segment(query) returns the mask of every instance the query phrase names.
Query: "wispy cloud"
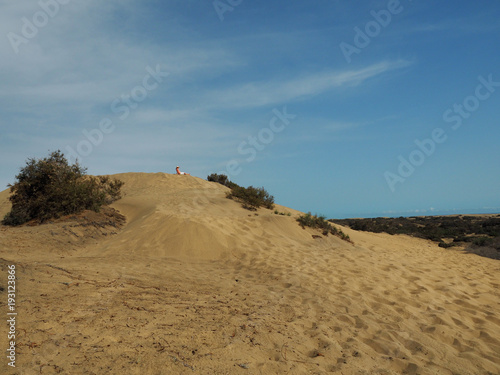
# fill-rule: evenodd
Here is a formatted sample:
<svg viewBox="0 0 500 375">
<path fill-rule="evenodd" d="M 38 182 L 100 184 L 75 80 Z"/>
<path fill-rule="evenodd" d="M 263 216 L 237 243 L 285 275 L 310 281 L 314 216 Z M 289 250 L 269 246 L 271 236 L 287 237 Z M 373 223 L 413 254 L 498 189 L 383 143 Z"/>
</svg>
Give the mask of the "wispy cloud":
<svg viewBox="0 0 500 375">
<path fill-rule="evenodd" d="M 408 23 L 403 30 L 399 28 L 392 30 L 392 34 L 401 36 L 403 34 L 429 34 L 437 35 L 437 33 L 449 33 L 455 37 L 460 37 L 465 34 L 482 33 L 493 32 L 499 29 L 500 25 L 497 23 L 486 22 L 484 19 L 490 15 L 482 13 L 474 16 L 473 19 L 469 18 L 448 18 L 425 22 L 420 22 L 408 25 Z"/>
<path fill-rule="evenodd" d="M 305 76 L 284 81 L 256 82 L 246 83 L 239 86 L 227 88 L 222 90 L 214 90 L 207 94 L 206 100 L 212 107 L 225 108 L 246 108 L 273 105 L 304 99 L 321 94 L 325 92 L 336 88 L 356 86 L 373 77 L 398 69 L 411 65 L 411 62 L 403 60 L 393 61 L 394 62 L 386 61 L 374 64 L 367 67 L 355 70 L 334 71 L 319 73 L 313 73 Z"/>
</svg>

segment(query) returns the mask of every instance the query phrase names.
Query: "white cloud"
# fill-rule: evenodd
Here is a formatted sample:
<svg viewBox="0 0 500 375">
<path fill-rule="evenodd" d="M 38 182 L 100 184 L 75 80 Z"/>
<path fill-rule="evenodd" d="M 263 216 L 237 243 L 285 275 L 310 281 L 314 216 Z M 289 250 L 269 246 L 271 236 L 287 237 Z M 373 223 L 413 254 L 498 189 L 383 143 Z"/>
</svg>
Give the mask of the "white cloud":
<svg viewBox="0 0 500 375">
<path fill-rule="evenodd" d="M 352 122 L 334 121 L 330 121 L 323 125 L 322 128 L 323 130 L 336 132 L 337 131 L 345 130 L 358 127 L 364 125 L 361 123 Z"/>
<path fill-rule="evenodd" d="M 14 52 L 6 36 L 9 31 L 21 34 L 22 17 L 31 18 L 40 8 L 37 3 L 31 1 L 29 7 L 20 2 L 0 6 L 0 31 L 3 36 L 0 41 L 0 98 L 12 108 L 20 109 L 27 104 L 42 106 L 73 102 L 88 110 L 89 104 L 108 105 L 110 101 L 141 83 L 146 67 L 160 65 L 163 71 L 171 73 L 168 84 L 170 88 L 203 75 L 214 75 L 241 63 L 233 54 L 213 43 L 185 46 L 171 39 L 163 40 L 123 34 L 113 27 L 120 25 L 112 18 L 117 9 L 127 12 L 133 17 L 138 11 L 132 1 L 110 1 L 102 2 L 91 0 L 86 2 L 71 1 L 66 5 L 61 5 L 59 12 L 25 44 L 19 46 L 19 54 Z M 184 31 L 171 24 L 172 35 L 180 34 Z"/>
<path fill-rule="evenodd" d="M 260 121 L 252 117 L 226 115 L 227 110 L 247 111 L 256 108 L 310 98 L 334 89 L 357 86 L 373 77 L 410 65 L 408 61 L 385 61 L 362 68 L 349 70 L 300 73 L 289 79 L 272 79 L 268 81 L 253 81 L 252 71 L 247 69 L 246 54 L 233 46 L 242 42 L 236 38 L 228 40 L 209 39 L 185 45 L 172 38 L 161 39 L 161 35 L 146 39 L 123 34 L 112 28 L 119 25 L 112 18 L 113 12 L 118 8 L 134 15 L 134 1 L 110 1 L 104 2 L 92 0 L 86 2 L 69 2 L 28 44 L 20 46 L 20 53 L 16 56 L 5 37 L 0 52 L 0 93 L 2 117 L 0 127 L 6 130 L 0 141 L 6 142 L 14 136 L 36 154 L 59 148 L 65 151 L 67 145 L 74 149 L 85 138 L 81 130 L 97 128 L 102 117 L 112 117 L 117 129 L 107 136 L 86 160 L 94 166 L 101 165 L 103 159 L 125 164 L 137 160 L 148 160 L 154 155 L 170 158 L 207 160 L 207 157 L 224 160 L 236 157 L 238 145 L 244 137 L 243 133 Z M 160 86 L 123 121 L 110 109 L 111 102 L 141 84 L 147 67 L 157 65 L 170 74 Z M 27 7 L 19 2 L 17 6 L 2 7 L 0 21 L 6 21 L 0 29 L 4 32 L 20 30 L 22 17 L 30 18 L 39 8 L 36 2 Z M 219 77 L 229 72 L 237 76 L 241 84 L 232 86 Z M 330 130 L 356 126 L 345 123 L 329 123 Z M 183 34 L 177 23 L 168 26 L 174 36 Z M 13 124 L 17 132 L 13 135 L 7 131 Z"/>
<path fill-rule="evenodd" d="M 239 86 L 210 92 L 205 99 L 209 103 L 209 107 L 226 108 L 245 108 L 279 104 L 310 97 L 321 94 L 329 90 L 342 87 L 351 87 L 359 85 L 368 79 L 385 73 L 393 70 L 409 66 L 412 63 L 402 60 L 391 62 L 383 62 L 371 65 L 367 67 L 355 70 L 336 71 L 321 73 L 314 73 L 298 78 L 294 78 L 287 81 L 263 82 L 256 82 L 243 84 Z"/>
</svg>

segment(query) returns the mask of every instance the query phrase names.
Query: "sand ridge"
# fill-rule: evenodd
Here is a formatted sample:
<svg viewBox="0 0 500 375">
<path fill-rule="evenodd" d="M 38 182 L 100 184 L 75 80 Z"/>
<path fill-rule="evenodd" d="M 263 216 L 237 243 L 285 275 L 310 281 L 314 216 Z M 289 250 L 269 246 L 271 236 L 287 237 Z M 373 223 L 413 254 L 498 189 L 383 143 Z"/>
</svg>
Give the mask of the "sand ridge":
<svg viewBox="0 0 500 375">
<path fill-rule="evenodd" d="M 60 373 L 83 374 L 330 374 L 500 374 L 500 327 L 499 262 L 454 250 L 445 250 L 430 242 L 410 237 L 358 232 L 342 228 L 355 241 L 353 245 L 334 237 L 313 239 L 314 231 L 301 229 L 295 221 L 297 211 L 278 205 L 278 211 L 290 212 L 292 216 L 281 216 L 263 209 L 253 213 L 225 197 L 228 188 L 191 176 L 179 176 L 162 173 L 128 173 L 115 176 L 125 181 L 123 198 L 112 205 L 127 217 L 127 225 L 117 233 L 78 247 L 64 248 L 64 242 L 51 242 L 34 228 L 0 228 L 0 275 L 6 275 L 6 265 L 14 263 L 18 266 L 19 327 L 18 340 L 18 367 L 12 372 L 3 361 L 0 367 L 10 374 L 47 374 Z M 0 194 L 0 215 L 8 211 L 7 192 Z M 0 292 L 0 310 L 5 311 L 5 292 Z M 2 325 L 0 338 L 7 336 Z"/>
</svg>

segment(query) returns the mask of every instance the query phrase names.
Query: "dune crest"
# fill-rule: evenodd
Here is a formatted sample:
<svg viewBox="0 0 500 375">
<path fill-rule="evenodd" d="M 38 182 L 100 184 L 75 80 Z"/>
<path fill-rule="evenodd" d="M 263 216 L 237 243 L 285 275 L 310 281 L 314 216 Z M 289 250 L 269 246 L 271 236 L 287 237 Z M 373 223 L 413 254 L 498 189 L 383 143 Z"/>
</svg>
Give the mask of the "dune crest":
<svg viewBox="0 0 500 375">
<path fill-rule="evenodd" d="M 256 212 L 243 209 L 240 204 L 225 197 L 229 189 L 219 184 L 206 181 L 196 177 L 159 173 L 154 174 L 128 173 L 113 176 L 125 182 L 122 199 L 112 205 L 128 218 L 128 222 L 122 232 L 99 247 L 99 251 L 123 253 L 123 243 L 127 243 L 127 252 L 135 255 L 174 258 L 186 261 L 200 261 L 217 259 L 248 250 L 252 244 L 262 241 L 273 241 L 274 237 L 291 241 L 311 241 L 312 235 L 298 226 L 293 217 L 275 215 L 271 210 L 261 209 Z"/>
</svg>

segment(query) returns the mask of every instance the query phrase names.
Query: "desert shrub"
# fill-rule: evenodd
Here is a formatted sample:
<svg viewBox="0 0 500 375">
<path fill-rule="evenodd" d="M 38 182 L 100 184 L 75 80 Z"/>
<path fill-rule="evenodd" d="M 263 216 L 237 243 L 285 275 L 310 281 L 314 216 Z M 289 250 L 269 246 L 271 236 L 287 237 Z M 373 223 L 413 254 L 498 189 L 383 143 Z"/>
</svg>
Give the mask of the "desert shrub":
<svg viewBox="0 0 500 375">
<path fill-rule="evenodd" d="M 29 159 L 16 177 L 16 181 L 13 185 L 9 185 L 11 192 L 10 200 L 12 204 L 12 209 L 5 217 L 2 224 L 15 226 L 20 225 L 32 220 L 36 220 L 41 223 L 47 220 L 65 215 L 80 213 L 85 210 L 92 210 L 98 212 L 100 208 L 120 198 L 120 192 L 123 182 L 106 176 L 94 177 L 86 175 L 86 169 L 77 163 L 70 165 L 62 152 L 58 150 L 43 159 Z"/>
<path fill-rule="evenodd" d="M 463 235 L 458 235 L 457 237 L 453 238 L 453 242 L 457 243 L 462 242 L 467 242 L 469 237 L 467 237 Z"/>
<path fill-rule="evenodd" d="M 452 247 L 457 246 L 457 244 L 453 242 L 449 243 L 447 243 L 442 241 L 441 240 L 438 244 L 439 247 L 444 248 L 448 248 Z"/>
<path fill-rule="evenodd" d="M 476 237 L 472 242 L 474 245 L 479 246 L 487 246 L 493 243 L 493 240 L 489 238 L 485 237 Z"/>
<path fill-rule="evenodd" d="M 212 182 L 216 182 L 230 188 L 236 187 L 237 185 L 229 180 L 228 176 L 227 176 L 223 174 L 219 174 L 213 173 L 207 177 L 207 180 Z"/>
<path fill-rule="evenodd" d="M 262 206 L 269 209 L 274 209 L 274 197 L 267 192 L 263 187 L 257 188 L 250 186 L 246 188 L 230 181 L 226 175 L 222 174 L 214 174 L 208 175 L 207 180 L 212 182 L 216 182 L 230 188 L 232 190 L 226 194 L 227 198 L 236 200 L 240 202 L 245 209 L 254 210 Z"/>
<path fill-rule="evenodd" d="M 326 222 L 326 217 L 322 216 L 313 215 L 309 212 L 307 214 L 300 216 L 297 220 L 303 228 L 307 227 L 305 226 L 321 230 L 323 233 L 323 235 L 327 235 L 331 230 L 332 226 L 327 220 Z"/>
<path fill-rule="evenodd" d="M 289 212 L 281 212 L 277 210 L 276 211 L 275 209 L 274 214 L 282 216 L 291 216 L 291 213 Z"/>
<path fill-rule="evenodd" d="M 490 252 L 491 249 L 500 250 L 500 220 L 499 215 L 493 216 L 471 216 L 453 215 L 451 216 L 437 216 L 398 218 L 377 218 L 329 220 L 332 222 L 342 225 L 346 225 L 354 229 L 375 232 L 380 232 L 385 231 L 392 234 L 407 234 L 413 236 L 431 240 L 438 243 L 440 247 L 447 248 L 453 246 L 464 246 L 467 251 L 495 259 L 500 259 L 500 254 L 496 253 Z M 444 239 L 452 240 L 446 244 Z"/>
<path fill-rule="evenodd" d="M 246 188 L 237 185 L 232 188 L 231 192 L 227 196 L 228 198 L 235 199 L 241 202 L 244 208 L 251 210 L 255 210 L 262 206 L 269 209 L 274 209 L 274 197 L 267 192 L 263 187 L 257 188 L 250 186 Z"/>
<path fill-rule="evenodd" d="M 320 230 L 322 234 L 326 236 L 330 234 L 334 235 L 346 241 L 351 242 L 350 237 L 341 230 L 332 225 L 327 221 L 325 216 L 313 215 L 309 212 L 305 214 L 298 217 L 297 220 L 299 224 L 302 228 L 309 227 Z"/>
</svg>

